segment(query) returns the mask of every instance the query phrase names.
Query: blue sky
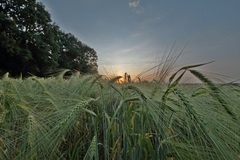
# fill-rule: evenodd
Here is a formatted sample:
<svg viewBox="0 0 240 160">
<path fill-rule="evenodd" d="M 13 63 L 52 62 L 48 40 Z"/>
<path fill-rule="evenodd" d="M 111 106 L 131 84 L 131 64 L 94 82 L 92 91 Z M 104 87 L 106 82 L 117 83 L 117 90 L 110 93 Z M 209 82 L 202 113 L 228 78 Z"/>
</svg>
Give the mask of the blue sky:
<svg viewBox="0 0 240 160">
<path fill-rule="evenodd" d="M 212 64 L 199 68 L 203 72 L 211 76 L 229 80 L 225 77 L 213 75 L 210 72 L 227 76 L 236 79 L 240 78 L 240 8 L 240 0 L 203 0 L 199 1 L 193 0 L 101 0 L 73 0 L 69 1 L 63 0 L 37 0 L 44 4 L 51 15 L 53 22 L 56 22 L 63 31 L 72 33 L 80 40 L 96 50 L 98 57 L 99 72 L 102 72 L 104 67 L 110 73 L 114 73 L 122 75 L 126 72 L 134 76 L 141 72 L 147 67 L 153 66 L 165 53 L 169 52 L 171 47 L 175 43 L 173 52 L 177 54 L 181 51 L 185 44 L 189 43 L 176 64 L 178 66 L 215 61 Z"/>
</svg>

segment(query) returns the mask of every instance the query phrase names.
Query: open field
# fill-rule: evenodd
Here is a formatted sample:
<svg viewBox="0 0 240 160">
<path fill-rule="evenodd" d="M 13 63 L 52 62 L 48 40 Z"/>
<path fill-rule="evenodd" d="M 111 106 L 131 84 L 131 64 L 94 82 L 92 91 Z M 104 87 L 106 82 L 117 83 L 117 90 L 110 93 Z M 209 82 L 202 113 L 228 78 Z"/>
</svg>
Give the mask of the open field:
<svg viewBox="0 0 240 160">
<path fill-rule="evenodd" d="M 119 77 L 109 80 L 102 80 L 101 76 L 85 75 L 87 76 L 76 75 L 65 80 L 61 74 L 57 77 L 47 79 L 32 77 L 25 79 L 12 79 L 5 75 L 0 82 L 0 159 L 123 159 L 165 159 L 169 160 L 186 159 L 200 160 L 204 159 L 213 160 L 221 159 L 230 160 L 240 159 L 240 120 L 239 116 L 240 110 L 240 85 L 233 85 L 215 84 L 199 73 L 192 71 L 205 84 L 179 84 L 180 76 L 174 79 L 168 84 L 163 84 L 159 82 L 129 83 L 115 84 Z"/>
</svg>

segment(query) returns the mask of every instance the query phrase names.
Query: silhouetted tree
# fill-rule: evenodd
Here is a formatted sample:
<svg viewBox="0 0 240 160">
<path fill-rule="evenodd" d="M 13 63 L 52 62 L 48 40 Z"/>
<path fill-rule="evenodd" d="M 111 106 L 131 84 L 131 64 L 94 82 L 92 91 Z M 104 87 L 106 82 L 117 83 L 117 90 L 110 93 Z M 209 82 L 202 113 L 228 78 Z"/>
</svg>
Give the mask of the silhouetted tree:
<svg viewBox="0 0 240 160">
<path fill-rule="evenodd" d="M 94 50 L 81 42 L 71 34 L 67 34 L 60 30 L 58 26 L 52 23 L 50 15 L 45 9 L 44 5 L 34 0 L 1 0 L 0 5 L 0 69 L 9 72 L 14 76 L 21 74 L 25 75 L 29 73 L 39 76 L 44 76 L 44 73 L 54 71 L 60 68 L 75 69 L 84 72 L 97 72 L 97 56 Z"/>
<path fill-rule="evenodd" d="M 59 30 L 58 33 L 59 43 L 60 47 L 59 66 L 61 68 L 70 68 L 72 69 L 81 71 L 85 73 L 96 73 L 97 71 L 97 55 L 95 51 L 95 50 L 84 44 L 80 41 L 73 35 L 69 33 L 65 33 Z"/>
<path fill-rule="evenodd" d="M 0 45 L 0 68 L 6 70 L 10 72 L 14 75 L 21 73 L 25 74 L 30 71 L 32 74 L 41 75 L 46 71 L 53 68 L 57 67 L 58 53 L 58 44 L 54 41 L 52 31 L 50 14 L 46 11 L 41 3 L 38 3 L 34 0 L 30 0 L 26 1 L 22 0 L 17 1 L 15 0 L 10 0 L 6 1 L 1 1 L 0 5 L 2 9 L 0 14 L 1 18 L 0 31 L 0 36 L 1 40 Z M 14 23 L 10 23 L 6 22 L 7 17 L 13 18 Z"/>
</svg>

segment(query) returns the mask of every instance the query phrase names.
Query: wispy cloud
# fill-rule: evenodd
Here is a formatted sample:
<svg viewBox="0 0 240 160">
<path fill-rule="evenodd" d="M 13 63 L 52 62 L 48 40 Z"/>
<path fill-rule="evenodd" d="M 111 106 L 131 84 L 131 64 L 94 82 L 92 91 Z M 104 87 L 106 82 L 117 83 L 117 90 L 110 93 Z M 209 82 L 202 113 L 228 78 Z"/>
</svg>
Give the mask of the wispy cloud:
<svg viewBox="0 0 240 160">
<path fill-rule="evenodd" d="M 131 8 L 135 8 L 139 7 L 140 3 L 140 1 L 138 0 L 134 0 L 136 1 L 129 2 L 129 7 Z"/>
<path fill-rule="evenodd" d="M 141 43 L 130 46 L 129 47 L 120 49 L 116 52 L 115 51 L 115 55 L 117 55 L 121 57 L 121 56 L 126 55 L 124 56 L 129 55 L 133 55 L 137 53 L 139 53 L 139 51 L 146 47 L 148 43 L 147 39 L 146 41 L 145 41 Z"/>
<path fill-rule="evenodd" d="M 128 5 L 132 10 L 133 8 L 133 11 L 137 14 L 142 14 L 144 11 L 144 9 L 140 2 L 140 0 L 132 0 L 132 1 L 128 3 Z"/>
</svg>

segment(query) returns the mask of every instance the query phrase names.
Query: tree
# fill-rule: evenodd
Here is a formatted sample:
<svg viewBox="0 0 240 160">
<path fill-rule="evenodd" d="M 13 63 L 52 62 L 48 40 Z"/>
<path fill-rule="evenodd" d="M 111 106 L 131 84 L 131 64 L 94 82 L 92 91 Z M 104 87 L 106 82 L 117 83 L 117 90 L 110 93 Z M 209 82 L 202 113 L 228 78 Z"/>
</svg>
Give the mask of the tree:
<svg viewBox="0 0 240 160">
<path fill-rule="evenodd" d="M 70 68 L 74 70 L 82 71 L 84 73 L 96 73 L 97 71 L 97 56 L 96 51 L 80 41 L 73 35 L 70 33 L 65 33 L 62 31 L 56 26 L 55 25 L 55 29 L 59 31 L 55 32 L 58 33 L 58 43 L 60 47 L 59 62 L 59 67 L 62 68 Z"/>
<path fill-rule="evenodd" d="M 26 74 L 29 72 L 36 75 L 41 75 L 47 70 L 54 68 L 58 66 L 57 60 L 58 60 L 57 54 L 58 54 L 59 47 L 53 39 L 54 36 L 51 31 L 51 21 L 50 14 L 46 11 L 41 3 L 38 3 L 34 0 L 30 0 L 26 1 L 22 0 L 10 0 L 6 1 L 3 1 L 0 3 L 2 11 L 1 12 L 0 37 L 1 37 L 0 48 L 1 53 L 0 58 L 0 68 L 10 72 L 10 73 L 14 75 L 18 75 L 21 73 Z M 5 21 L 6 17 L 11 17 L 14 21 L 14 23 L 8 23 Z"/>
<path fill-rule="evenodd" d="M 94 50 L 81 42 L 70 33 L 67 34 L 60 30 L 58 26 L 52 23 L 50 15 L 45 9 L 44 5 L 34 0 L 4 0 L 0 1 L 0 39 L 1 37 L 0 46 L 0 69 L 10 72 L 14 77 L 21 73 L 24 75 L 32 74 L 43 77 L 46 72 L 53 72 L 59 68 L 63 68 L 79 70 L 83 72 L 97 72 L 97 56 Z"/>
</svg>

